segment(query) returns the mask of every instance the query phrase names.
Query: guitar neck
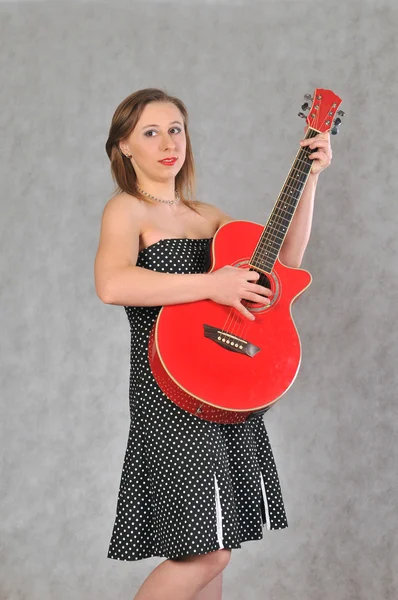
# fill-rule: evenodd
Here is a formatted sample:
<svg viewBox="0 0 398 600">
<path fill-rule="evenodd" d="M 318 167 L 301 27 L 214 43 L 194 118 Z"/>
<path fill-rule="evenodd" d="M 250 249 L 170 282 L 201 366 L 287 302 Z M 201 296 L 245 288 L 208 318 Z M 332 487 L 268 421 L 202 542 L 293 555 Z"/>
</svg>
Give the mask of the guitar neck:
<svg viewBox="0 0 398 600">
<path fill-rule="evenodd" d="M 300 148 L 298 152 L 268 220 L 250 261 L 252 266 L 266 272 L 271 273 L 297 207 L 310 173 L 312 162 L 308 157 L 314 150 L 307 147 Z M 319 132 L 313 128 L 309 127 L 306 133 L 306 139 L 315 137 Z"/>
</svg>

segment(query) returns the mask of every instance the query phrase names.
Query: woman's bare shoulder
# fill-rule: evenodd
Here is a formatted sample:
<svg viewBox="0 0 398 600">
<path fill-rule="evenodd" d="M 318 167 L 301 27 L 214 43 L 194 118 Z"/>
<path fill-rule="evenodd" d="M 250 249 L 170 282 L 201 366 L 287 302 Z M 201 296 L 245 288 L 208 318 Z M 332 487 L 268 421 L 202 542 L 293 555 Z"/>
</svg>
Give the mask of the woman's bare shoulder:
<svg viewBox="0 0 398 600">
<path fill-rule="evenodd" d="M 221 209 L 214 205 L 202 201 L 196 200 L 195 205 L 202 215 L 203 216 L 208 219 L 215 220 L 217 228 L 223 224 L 235 220 L 230 216 L 223 212 Z"/>
<path fill-rule="evenodd" d="M 142 212 L 142 203 L 139 199 L 132 195 L 125 192 L 120 193 L 116 194 L 109 199 L 105 205 L 104 211 L 115 210 L 118 208 L 121 210 L 125 210 L 128 212 L 132 211 L 133 214 L 137 214 L 137 212 Z"/>
</svg>

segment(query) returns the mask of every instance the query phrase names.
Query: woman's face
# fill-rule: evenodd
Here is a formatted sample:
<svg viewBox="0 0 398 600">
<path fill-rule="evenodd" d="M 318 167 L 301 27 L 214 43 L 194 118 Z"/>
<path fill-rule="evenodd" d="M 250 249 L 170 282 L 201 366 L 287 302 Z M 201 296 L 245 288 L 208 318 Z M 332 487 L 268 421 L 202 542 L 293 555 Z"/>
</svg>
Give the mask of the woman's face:
<svg viewBox="0 0 398 600">
<path fill-rule="evenodd" d="M 121 146 L 123 152 L 132 155 L 131 161 L 139 181 L 148 178 L 155 180 L 162 181 L 175 177 L 182 167 L 185 160 L 186 142 L 183 117 L 178 108 L 173 103 L 153 102 L 146 105 L 142 114 L 133 131 Z M 162 164 L 158 161 L 170 157 L 176 157 L 177 161 L 171 166 Z"/>
</svg>

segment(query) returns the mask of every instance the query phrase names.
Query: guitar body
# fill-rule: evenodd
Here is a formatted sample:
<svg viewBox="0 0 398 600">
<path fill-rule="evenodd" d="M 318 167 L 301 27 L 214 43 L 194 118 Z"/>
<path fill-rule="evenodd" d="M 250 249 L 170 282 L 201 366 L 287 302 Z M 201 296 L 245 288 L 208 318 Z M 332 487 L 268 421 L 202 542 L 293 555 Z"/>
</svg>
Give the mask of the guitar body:
<svg viewBox="0 0 398 600">
<path fill-rule="evenodd" d="M 277 259 L 271 272 L 261 276 L 273 293 L 270 306 L 245 302 L 245 306 L 255 315 L 255 321 L 250 321 L 235 309 L 209 300 L 166 306 L 161 309 L 150 336 L 149 359 L 152 371 L 159 386 L 169 398 L 183 409 L 204 419 L 221 423 L 237 423 L 244 422 L 257 411 L 264 412 L 288 390 L 296 378 L 301 363 L 301 344 L 291 313 L 291 305 L 312 281 L 311 274 L 304 270 L 287 267 Z M 241 268 L 250 268 L 250 260 L 264 227 L 259 224 L 247 221 L 231 221 L 220 228 L 213 239 L 211 256 L 212 262 L 210 272 L 229 265 Z"/>
</svg>

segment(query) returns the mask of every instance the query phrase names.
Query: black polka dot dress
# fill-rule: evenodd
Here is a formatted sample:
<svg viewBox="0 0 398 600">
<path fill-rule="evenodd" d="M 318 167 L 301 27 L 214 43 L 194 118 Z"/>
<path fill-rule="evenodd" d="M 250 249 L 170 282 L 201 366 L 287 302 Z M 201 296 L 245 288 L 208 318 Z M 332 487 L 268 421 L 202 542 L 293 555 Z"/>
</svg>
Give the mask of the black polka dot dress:
<svg viewBox="0 0 398 600">
<path fill-rule="evenodd" d="M 131 362 L 129 396 L 130 404 L 130 427 L 118 494 L 115 519 L 107 557 L 113 559 L 131 561 L 152 557 L 176 558 L 188 555 L 198 555 L 224 548 L 240 548 L 243 541 L 262 539 L 264 527 L 270 530 L 288 527 L 277 470 L 262 414 L 242 424 L 220 424 L 207 421 L 189 413 L 170 401 L 158 386 L 151 372 L 147 355 L 149 335 L 161 307 L 145 307 L 125 306 L 131 329 Z M 173 273 L 201 273 L 209 270 L 211 238 L 189 239 L 163 239 L 142 250 L 138 256 L 137 265 L 155 271 Z"/>
</svg>

